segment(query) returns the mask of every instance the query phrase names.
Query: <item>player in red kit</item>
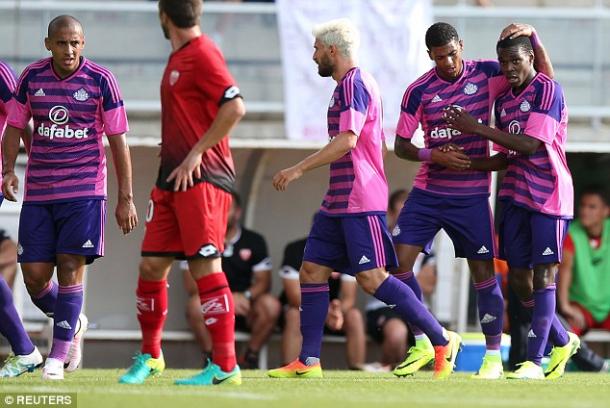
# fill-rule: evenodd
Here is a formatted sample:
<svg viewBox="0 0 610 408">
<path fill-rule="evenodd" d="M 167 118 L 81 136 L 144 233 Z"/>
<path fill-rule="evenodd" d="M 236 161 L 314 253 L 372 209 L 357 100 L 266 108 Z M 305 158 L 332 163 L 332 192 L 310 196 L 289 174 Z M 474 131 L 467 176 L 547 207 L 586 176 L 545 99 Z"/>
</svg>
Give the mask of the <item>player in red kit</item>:
<svg viewBox="0 0 610 408">
<path fill-rule="evenodd" d="M 161 346 L 162 331 L 167 312 L 167 276 L 174 259 L 186 259 L 193 277 L 197 283 L 204 321 L 213 341 L 213 361 L 205 361 L 203 371 L 193 377 L 175 381 L 179 385 L 241 384 L 241 374 L 235 360 L 233 299 L 221 266 L 228 211 L 231 205 L 231 195 L 235 174 L 227 135 L 245 113 L 240 91 L 228 70 L 222 54 L 213 42 L 201 33 L 200 22 L 202 7 L 202 0 L 159 0 L 159 14 L 162 28 L 166 38 L 170 40 L 172 51 L 161 82 L 162 128 L 161 160 L 158 177 L 148 205 L 146 231 L 143 243 L 137 290 L 137 311 L 142 333 L 142 346 L 128 372 L 120 378 L 120 383 L 141 384 L 149 377 L 161 374 L 165 367 Z"/>
</svg>

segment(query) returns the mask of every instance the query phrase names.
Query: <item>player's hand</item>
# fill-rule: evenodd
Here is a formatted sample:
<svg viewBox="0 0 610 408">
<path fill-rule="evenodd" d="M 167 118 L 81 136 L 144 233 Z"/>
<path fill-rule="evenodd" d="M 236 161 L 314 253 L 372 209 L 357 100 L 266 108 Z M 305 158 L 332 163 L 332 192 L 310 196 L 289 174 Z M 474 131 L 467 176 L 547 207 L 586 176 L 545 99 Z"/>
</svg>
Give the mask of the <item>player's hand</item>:
<svg viewBox="0 0 610 408">
<path fill-rule="evenodd" d="M 120 228 L 124 234 L 128 234 L 137 226 L 138 222 L 137 211 L 135 205 L 131 199 L 120 198 L 115 211 L 115 215 L 117 223 Z"/>
<path fill-rule="evenodd" d="M 296 166 L 295 166 L 282 170 L 275 174 L 273 178 L 273 184 L 274 188 L 278 191 L 285 191 L 289 183 L 301 177 L 304 173 Z"/>
<path fill-rule="evenodd" d="M 431 160 L 435 163 L 439 164 L 450 169 L 459 171 L 468 169 L 471 165 L 471 159 L 461 151 L 455 151 L 443 152 L 438 149 L 433 149 L 432 152 Z"/>
<path fill-rule="evenodd" d="M 247 316 L 249 313 L 251 304 L 250 300 L 245 297 L 243 293 L 237 292 L 233 292 L 233 296 L 235 311 L 235 315 Z"/>
<path fill-rule="evenodd" d="M 448 143 L 438 147 L 439 150 L 443 152 L 459 151 L 463 151 L 464 150 L 463 147 L 457 145 L 452 143 Z"/>
<path fill-rule="evenodd" d="M 341 303 L 339 299 L 335 299 L 330 302 L 326 321 L 326 325 L 330 330 L 338 331 L 342 329 L 344 322 L 344 318 L 343 313 L 341 309 Z"/>
<path fill-rule="evenodd" d="M 535 31 L 535 28 L 531 25 L 519 23 L 512 23 L 503 29 L 500 35 L 500 40 L 504 40 L 506 37 L 511 39 L 522 36 L 530 37 Z"/>
<path fill-rule="evenodd" d="M 198 153 L 194 153 L 191 151 L 179 166 L 175 168 L 169 176 L 166 181 L 170 182 L 174 179 L 174 191 L 185 191 L 194 185 L 194 179 L 201 179 L 201 171 L 202 155 Z"/>
<path fill-rule="evenodd" d="M 17 200 L 16 195 L 18 192 L 19 179 L 13 171 L 9 171 L 3 176 L 2 187 L 2 193 L 5 198 L 10 201 L 16 202 Z"/>
<path fill-rule="evenodd" d="M 450 106 L 444 109 L 442 116 L 445 121 L 450 127 L 463 133 L 476 133 L 477 128 L 479 124 L 476 119 L 465 110 L 461 108 L 453 106 Z"/>
<path fill-rule="evenodd" d="M 571 326 L 581 329 L 581 330 L 586 328 L 586 320 L 581 310 L 577 307 L 570 305 L 566 305 L 562 311 Z"/>
</svg>

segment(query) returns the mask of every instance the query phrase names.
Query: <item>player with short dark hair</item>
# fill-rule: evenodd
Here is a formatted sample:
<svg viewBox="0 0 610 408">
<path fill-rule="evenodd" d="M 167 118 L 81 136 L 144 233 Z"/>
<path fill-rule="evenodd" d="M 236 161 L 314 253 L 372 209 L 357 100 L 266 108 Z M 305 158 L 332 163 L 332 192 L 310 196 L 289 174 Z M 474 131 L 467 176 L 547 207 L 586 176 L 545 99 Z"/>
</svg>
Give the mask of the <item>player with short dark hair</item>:
<svg viewBox="0 0 610 408">
<path fill-rule="evenodd" d="M 556 294 L 555 279 L 562 256 L 562 246 L 569 221 L 573 215 L 573 185 L 565 154 L 568 115 L 562 88 L 557 82 L 534 69 L 535 58 L 531 38 L 519 36 L 500 40 L 497 45 L 498 58 L 502 72 L 511 87 L 496 98 L 495 107 L 496 129 L 480 123 L 464 109 L 452 107 L 445 110 L 444 116 L 448 125 L 462 132 L 478 135 L 495 143 L 500 154 L 493 158 L 473 160 L 473 167 L 482 168 L 477 161 L 491 165 L 498 164 L 494 169 L 508 167 L 498 195 L 503 205 L 500 217 L 500 256 L 508 261 L 509 269 L 509 282 L 522 299 L 529 295 L 533 286 L 533 298 L 526 302 L 533 309 L 531 329 L 528 335 L 527 361 L 506 377 L 514 379 L 552 379 L 562 376 L 568 359 L 580 348 L 580 340 L 575 334 L 566 332 L 556 316 Z M 541 360 L 552 329 L 553 331 L 551 360 L 545 373 L 541 366 Z"/>
<path fill-rule="evenodd" d="M 473 115 L 480 123 L 489 124 L 492 103 L 496 95 L 509 87 L 506 79 L 502 76 L 498 62 L 489 60 L 463 60 L 462 55 L 464 46 L 455 29 L 447 23 L 439 22 L 429 27 L 425 35 L 429 58 L 435 63 L 435 67 L 408 86 L 403 98 L 395 143 L 395 153 L 402 159 L 422 162 L 411 192 L 402 210 L 393 234 L 400 266 L 392 273 L 411 287 L 421 299 L 421 290 L 413 274 L 413 264 L 421 251 L 426 252 L 431 241 L 441 228 L 445 230 L 453 242 L 456 257 L 467 258 L 476 291 L 480 323 L 486 339 L 486 352 L 481 367 L 474 378 L 485 379 L 499 379 L 503 374 L 500 347 L 504 306 L 501 290 L 496 280 L 493 264 L 495 245 L 492 215 L 488 200 L 490 192 L 490 172 L 471 169 L 472 160 L 489 157 L 489 141 L 477 135 L 457 130 L 446 124 L 442 117 L 443 108 L 457 106 Z M 416 341 L 403 363 L 394 370 L 394 374 L 400 376 L 411 375 L 434 358 L 433 348 L 417 326 L 410 325 Z M 534 27 L 513 23 L 502 31 L 502 38 L 521 34 L 537 38 Z M 552 74 L 552 67 L 543 47 L 540 43 L 536 52 L 540 55 L 539 64 L 542 70 Z M 418 148 L 410 141 L 420 124 L 423 128 L 425 148 Z"/>
<path fill-rule="evenodd" d="M 395 310 L 403 317 L 415 322 L 429 335 L 436 352 L 434 378 L 445 378 L 451 374 L 461 340 L 458 334 L 445 331 L 407 285 L 387 273 L 386 268 L 396 267 L 396 258 L 386 223 L 388 188 L 383 165 L 385 142 L 383 133 L 381 100 L 378 87 L 373 77 L 356 65 L 359 42 L 359 31 L 348 19 L 339 19 L 322 24 L 314 29 L 314 59 L 321 77 L 332 77 L 337 83 L 328 108 L 328 133 L 331 141 L 322 149 L 293 166 L 277 173 L 272 180 L 277 191 L 284 191 L 289 183 L 301 177 L 304 172 L 330 163 L 329 189 L 315 218 L 308 238 L 300 271 L 301 299 L 301 329 L 303 340 L 299 358 L 287 365 L 268 372 L 269 376 L 285 378 L 304 377 L 321 377 L 320 353 L 323 328 L 329 305 L 328 280 L 333 271 L 353 274 L 363 289 L 385 303 L 396 305 Z"/>
<path fill-rule="evenodd" d="M 121 383 L 140 384 L 153 375 L 160 375 L 165 367 L 161 346 L 161 338 L 167 311 L 167 277 L 174 259 L 186 259 L 193 278 L 197 285 L 204 321 L 212 339 L 213 347 L 213 360 L 204 362 L 204 371 L 190 378 L 177 380 L 176 384 L 195 385 L 241 384 L 241 374 L 235 358 L 233 297 L 222 269 L 221 258 L 224 246 L 228 213 L 231 205 L 235 173 L 227 136 L 245 113 L 243 102 L 238 88 L 219 49 L 208 37 L 202 34 L 200 26 L 201 0 L 159 1 L 160 23 L 165 36 L 170 40 L 172 51 L 161 81 L 162 135 L 159 173 L 148 204 L 146 231 L 142 245 L 141 260 L 136 294 L 138 319 L 142 330 L 142 347 L 128 372 L 119 379 Z"/>
<path fill-rule="evenodd" d="M 0 332 L 8 341 L 11 347 L 11 352 L 0 370 L 0 377 L 15 377 L 34 369 L 42 364 L 43 359 L 37 348 L 32 343 L 23 326 L 14 304 L 11 288 L 16 266 L 16 247 L 4 230 L 0 230 L 0 253 L 3 263 L 0 267 Z M 14 72 L 6 62 L 0 61 L 0 136 L 4 133 L 9 107 L 16 85 L 16 77 Z M 9 268 L 13 269 L 10 277 L 5 276 L 2 272 Z M 0 205 L 4 199 L 0 194 Z M 7 260 L 7 251 L 11 255 Z M 8 261 L 5 265 L 4 260 Z"/>
<path fill-rule="evenodd" d="M 29 65 L 21 74 L 11 106 L 8 127 L 3 140 L 3 194 L 8 200 L 15 201 L 18 182 L 14 169 L 19 147 L 19 140 L 30 119 L 34 119 L 34 131 L 29 149 L 23 205 L 20 216 L 18 253 L 27 289 L 34 303 L 45 313 L 54 318 L 53 343 L 43 370 L 43 379 L 64 379 L 64 364 L 67 371 L 75 371 L 81 360 L 80 340 L 87 327 L 86 317 L 80 314 L 83 302 L 83 280 L 86 265 L 104 255 L 104 233 L 106 216 L 107 172 L 102 134 L 107 135 L 117 173 L 119 196 L 115 214 L 118 225 L 126 235 L 138 224 L 136 210 L 133 203 L 131 161 L 125 134 L 128 130 L 127 118 L 116 79 L 111 72 L 81 55 L 85 42 L 82 24 L 73 16 L 61 15 L 49 22 L 45 46 L 53 55 Z M 56 266 L 59 287 L 51 279 Z"/>
</svg>

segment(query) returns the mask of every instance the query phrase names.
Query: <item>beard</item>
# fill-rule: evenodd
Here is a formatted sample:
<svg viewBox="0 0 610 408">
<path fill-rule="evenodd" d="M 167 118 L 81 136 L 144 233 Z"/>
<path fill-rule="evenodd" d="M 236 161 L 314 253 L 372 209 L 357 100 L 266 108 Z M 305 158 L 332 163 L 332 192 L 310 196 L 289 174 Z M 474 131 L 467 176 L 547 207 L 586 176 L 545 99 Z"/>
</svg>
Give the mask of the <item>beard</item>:
<svg viewBox="0 0 610 408">
<path fill-rule="evenodd" d="M 170 39 L 169 32 L 168 28 L 162 23 L 161 22 L 161 27 L 165 38 L 169 40 Z"/>
<path fill-rule="evenodd" d="M 321 77 L 331 77 L 334 70 L 334 66 L 331 63 L 328 57 L 326 57 L 321 59 L 318 65 L 318 72 Z"/>
</svg>

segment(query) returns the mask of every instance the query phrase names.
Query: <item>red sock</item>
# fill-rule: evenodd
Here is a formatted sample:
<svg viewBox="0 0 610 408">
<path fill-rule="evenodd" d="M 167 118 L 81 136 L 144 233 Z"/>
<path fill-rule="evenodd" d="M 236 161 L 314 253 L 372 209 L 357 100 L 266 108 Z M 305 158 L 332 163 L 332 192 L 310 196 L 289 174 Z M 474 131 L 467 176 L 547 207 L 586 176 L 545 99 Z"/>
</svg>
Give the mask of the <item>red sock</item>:
<svg viewBox="0 0 610 408">
<path fill-rule="evenodd" d="M 136 292 L 137 300 L 137 316 L 141 327 L 142 335 L 142 345 L 141 352 L 144 354 L 148 353 L 154 358 L 158 358 L 161 353 L 161 342 L 163 327 L 166 319 L 168 302 L 167 287 L 167 280 L 155 281 L 145 281 L 140 278 Z"/>
<path fill-rule="evenodd" d="M 235 323 L 234 306 L 232 294 L 230 290 L 224 272 L 210 274 L 198 279 L 197 283 L 205 324 L 211 335 L 213 346 L 213 362 L 219 366 L 226 372 L 233 370 L 236 364 L 235 347 L 235 332 L 234 327 Z"/>
</svg>

